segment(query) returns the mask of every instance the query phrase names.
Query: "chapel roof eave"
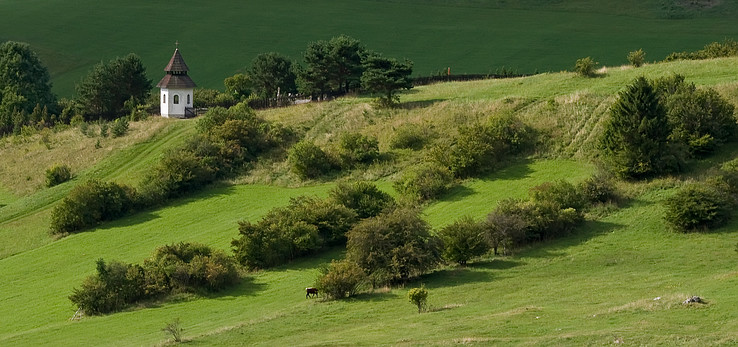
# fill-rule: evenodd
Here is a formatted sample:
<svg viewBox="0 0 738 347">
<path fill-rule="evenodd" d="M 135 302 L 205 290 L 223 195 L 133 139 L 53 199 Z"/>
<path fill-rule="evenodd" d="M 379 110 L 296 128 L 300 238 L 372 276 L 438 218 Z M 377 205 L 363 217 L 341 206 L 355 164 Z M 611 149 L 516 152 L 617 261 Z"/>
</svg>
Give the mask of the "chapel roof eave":
<svg viewBox="0 0 738 347">
<path fill-rule="evenodd" d="M 159 88 L 178 89 L 184 89 L 195 88 L 196 86 L 193 80 L 187 75 L 182 75 L 166 74 L 159 83 L 155 86 Z"/>
</svg>

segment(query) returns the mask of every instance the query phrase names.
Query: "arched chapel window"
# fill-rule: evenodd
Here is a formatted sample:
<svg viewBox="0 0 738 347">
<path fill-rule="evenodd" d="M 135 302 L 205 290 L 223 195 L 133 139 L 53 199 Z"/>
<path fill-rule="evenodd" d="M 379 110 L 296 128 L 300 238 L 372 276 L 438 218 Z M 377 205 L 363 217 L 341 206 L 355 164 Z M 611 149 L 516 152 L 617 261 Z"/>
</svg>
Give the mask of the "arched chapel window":
<svg viewBox="0 0 738 347">
<path fill-rule="evenodd" d="M 162 97 L 162 103 L 166 103 L 166 98 L 167 98 L 166 94 L 163 94 Z"/>
<path fill-rule="evenodd" d="M 190 94 L 187 94 L 187 104 L 189 105 L 191 102 L 190 98 Z"/>
<path fill-rule="evenodd" d="M 175 95 L 173 101 L 174 104 L 179 104 L 179 95 Z"/>
</svg>

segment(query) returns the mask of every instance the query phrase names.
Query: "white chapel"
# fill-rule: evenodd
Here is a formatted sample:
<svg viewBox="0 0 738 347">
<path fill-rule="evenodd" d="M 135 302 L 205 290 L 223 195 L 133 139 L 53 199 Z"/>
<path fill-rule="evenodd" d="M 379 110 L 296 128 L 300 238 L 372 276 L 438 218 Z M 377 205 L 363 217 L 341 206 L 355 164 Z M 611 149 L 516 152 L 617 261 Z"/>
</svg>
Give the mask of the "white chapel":
<svg viewBox="0 0 738 347">
<path fill-rule="evenodd" d="M 173 55 L 168 64 L 165 68 L 166 74 L 156 86 L 161 89 L 160 96 L 160 104 L 161 116 L 165 117 L 184 118 L 195 116 L 193 105 L 194 91 L 196 85 L 193 81 L 187 74 L 189 70 L 177 47 Z"/>
</svg>

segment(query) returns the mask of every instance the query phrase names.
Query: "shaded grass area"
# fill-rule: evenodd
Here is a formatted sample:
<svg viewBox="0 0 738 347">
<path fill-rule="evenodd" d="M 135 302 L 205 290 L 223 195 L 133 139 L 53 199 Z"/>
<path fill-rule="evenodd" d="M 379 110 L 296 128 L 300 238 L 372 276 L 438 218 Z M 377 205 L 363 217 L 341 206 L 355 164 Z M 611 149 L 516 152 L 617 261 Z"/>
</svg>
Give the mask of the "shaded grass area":
<svg viewBox="0 0 738 347">
<path fill-rule="evenodd" d="M 162 70 L 172 53 L 174 41 L 179 40 L 193 78 L 201 87 L 222 88 L 223 79 L 244 69 L 258 53 L 276 51 L 298 59 L 309 42 L 344 34 L 354 36 L 373 49 L 394 57 L 407 57 L 415 61 L 415 73 L 419 75 L 436 74 L 450 67 L 453 73 L 493 73 L 503 67 L 525 73 L 571 69 L 576 59 L 589 56 L 606 65 L 626 63 L 626 53 L 642 48 L 646 51 L 648 60 L 660 60 L 673 51 L 696 50 L 710 42 L 738 36 L 738 30 L 733 23 L 738 6 L 730 1 L 723 1 L 713 8 L 667 8 L 661 0 L 637 1 L 492 1 L 356 0 L 340 2 L 321 0 L 308 3 L 296 0 L 248 2 L 238 1 L 221 1 L 214 3 L 186 0 L 164 6 L 157 2 L 134 0 L 123 5 L 115 2 L 44 0 L 7 0 L 0 5 L 3 13 L 13 13 L 0 23 L 0 40 L 28 41 L 50 68 L 56 92 L 63 96 L 72 96 L 75 84 L 96 63 L 133 52 L 140 55 L 154 82 L 164 75 Z M 681 19 L 668 19 L 675 14 Z"/>
</svg>

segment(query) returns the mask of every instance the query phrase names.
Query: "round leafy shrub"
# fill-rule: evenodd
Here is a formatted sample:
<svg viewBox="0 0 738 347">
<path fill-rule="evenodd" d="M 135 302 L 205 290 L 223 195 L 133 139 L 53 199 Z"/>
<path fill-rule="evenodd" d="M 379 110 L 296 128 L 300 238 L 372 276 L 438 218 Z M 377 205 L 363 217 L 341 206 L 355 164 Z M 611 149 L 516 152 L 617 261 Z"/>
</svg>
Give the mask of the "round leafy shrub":
<svg viewBox="0 0 738 347">
<path fill-rule="evenodd" d="M 378 141 L 375 137 L 370 137 L 357 133 L 346 133 L 341 136 L 338 145 L 338 154 L 343 165 L 348 168 L 352 167 L 357 164 L 365 164 L 370 163 L 379 158 L 379 152 Z"/>
<path fill-rule="evenodd" d="M 424 288 L 413 288 L 408 291 L 408 298 L 411 303 L 415 305 L 418 309 L 418 313 L 420 313 L 427 308 L 427 303 L 428 291 Z"/>
<path fill-rule="evenodd" d="M 445 227 L 439 232 L 439 236 L 443 244 L 443 257 L 448 261 L 456 262 L 461 265 L 465 265 L 467 261 L 475 257 L 483 255 L 488 251 L 490 247 L 485 238 L 485 229 L 483 225 L 475 221 L 470 217 L 465 217 Z"/>
<path fill-rule="evenodd" d="M 294 145 L 289 151 L 288 160 L 294 173 L 304 179 L 316 178 L 330 173 L 334 168 L 334 163 L 331 157 L 318 146 L 311 142 L 303 141 Z"/>
<path fill-rule="evenodd" d="M 65 182 L 71 179 L 71 168 L 66 165 L 56 165 L 46 170 L 45 174 L 47 187 L 52 187 Z"/>
<path fill-rule="evenodd" d="M 678 190 L 676 194 L 669 198 L 665 202 L 666 210 L 665 217 L 665 221 L 677 230 L 682 232 L 699 231 L 705 231 L 709 229 L 718 227 L 724 224 L 730 219 L 732 210 L 734 206 L 734 202 L 728 194 L 718 190 L 713 186 L 702 183 L 689 184 Z"/>
<path fill-rule="evenodd" d="M 387 208 L 394 205 L 394 199 L 388 194 L 378 189 L 374 184 L 367 182 L 360 181 L 351 183 L 339 183 L 335 188 L 330 191 L 329 195 L 332 200 L 349 208 L 356 212 L 359 218 L 366 218 L 373 217 L 377 215 Z"/>
<path fill-rule="evenodd" d="M 436 198 L 453 186 L 454 182 L 453 174 L 445 167 L 432 163 L 408 169 L 402 175 L 399 180 L 395 181 L 394 187 L 399 193 L 416 200 L 427 200 Z"/>
<path fill-rule="evenodd" d="M 437 238 L 430 234 L 430 226 L 420 216 L 418 211 L 411 209 L 403 208 L 384 212 L 376 217 L 366 219 L 361 221 L 349 231 L 347 245 L 347 259 L 358 264 L 367 274 L 373 286 L 406 281 L 411 278 L 420 275 L 436 266 L 440 260 L 440 243 Z"/>
<path fill-rule="evenodd" d="M 346 260 L 338 261 L 333 260 L 329 266 L 322 268 L 319 276 L 316 281 L 316 287 L 329 298 L 334 299 L 340 299 L 355 295 L 360 287 L 366 281 L 366 275 L 362 269 L 355 263 Z"/>
<path fill-rule="evenodd" d="M 720 145 L 734 137 L 738 128 L 734 112 L 735 107 L 713 89 L 697 89 L 693 84 L 689 85 L 685 84 L 677 93 L 665 95 L 667 114 L 672 131 L 669 139 L 687 145 L 691 154 L 698 156 L 703 156 L 712 152 Z"/>
<path fill-rule="evenodd" d="M 611 178 L 605 174 L 595 174 L 578 185 L 578 189 L 585 200 L 592 204 L 597 203 L 616 202 L 619 198 L 619 197 L 615 186 Z"/>
</svg>

